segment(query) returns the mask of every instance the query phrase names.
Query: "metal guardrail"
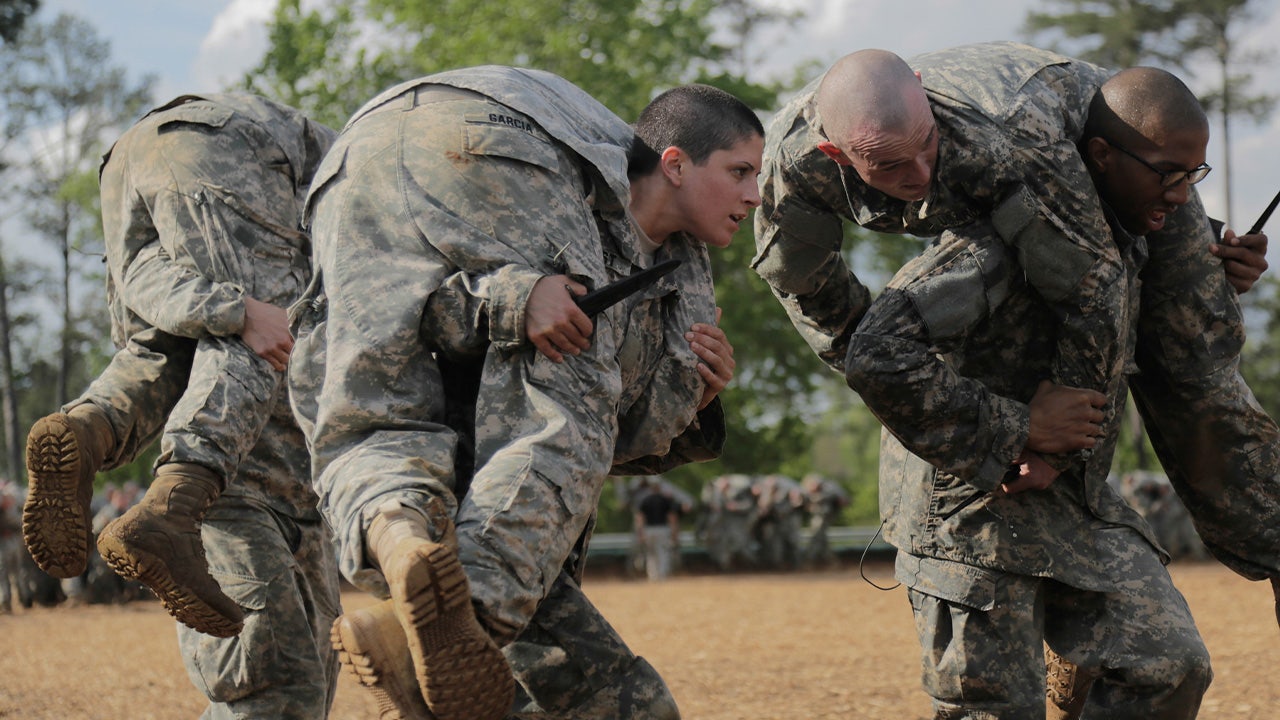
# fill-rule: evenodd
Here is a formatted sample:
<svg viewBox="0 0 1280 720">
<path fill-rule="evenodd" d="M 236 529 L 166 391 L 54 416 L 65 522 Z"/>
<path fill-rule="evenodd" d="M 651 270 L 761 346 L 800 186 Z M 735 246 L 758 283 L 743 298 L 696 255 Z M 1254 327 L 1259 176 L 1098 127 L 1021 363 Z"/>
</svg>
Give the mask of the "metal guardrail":
<svg viewBox="0 0 1280 720">
<path fill-rule="evenodd" d="M 834 553 L 861 553 L 864 549 L 873 553 L 889 552 L 894 549 L 880 537 L 877 537 L 878 526 L 842 526 L 828 528 L 828 539 Z M 597 533 L 592 536 L 587 557 L 614 557 L 625 556 L 630 552 L 634 539 L 633 533 Z M 693 531 L 681 531 L 680 536 L 680 551 L 682 555 L 696 555 L 705 554 L 706 550 L 697 540 Z M 802 530 L 801 541 L 808 541 L 808 533 Z"/>
</svg>

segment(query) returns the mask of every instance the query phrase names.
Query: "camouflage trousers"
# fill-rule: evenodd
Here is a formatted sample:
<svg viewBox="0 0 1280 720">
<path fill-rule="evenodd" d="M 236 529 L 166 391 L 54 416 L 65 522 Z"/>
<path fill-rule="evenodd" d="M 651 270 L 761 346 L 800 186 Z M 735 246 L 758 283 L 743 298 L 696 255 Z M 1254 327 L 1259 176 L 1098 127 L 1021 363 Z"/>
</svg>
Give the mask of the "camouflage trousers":
<svg viewBox="0 0 1280 720">
<path fill-rule="evenodd" d="M 571 718 L 575 720 L 610 720 L 618 718 L 637 720 L 672 720 L 680 717 L 676 703 L 664 681 L 644 659 L 633 654 L 618 634 L 593 605 L 568 573 L 562 572 L 523 633 L 503 650 L 522 689 L 516 700 L 517 717 Z"/>
<path fill-rule="evenodd" d="M 178 624 L 179 647 L 191 682 L 211 701 L 202 717 L 208 720 L 240 718 L 283 718 L 305 720 L 327 717 L 336 689 L 338 659 L 329 642 L 330 625 L 340 613 L 339 579 L 330 534 L 322 522 L 300 522 L 232 492 L 219 498 L 204 517 L 202 533 L 210 571 L 225 593 L 246 611 L 244 630 L 234 638 L 214 638 Z"/>
<path fill-rule="evenodd" d="M 1187 605 L 1154 551 L 1131 556 L 1117 592 L 1082 591 L 1050 579 L 1008 574 L 949 562 L 951 581 L 919 582 L 920 576 L 908 570 L 914 558 L 900 553 L 898 578 L 906 582 L 922 650 L 924 688 L 933 699 L 935 715 L 938 719 L 1039 720 L 1045 717 L 1045 644 L 1083 669 L 1099 671 L 1082 717 L 1121 720 L 1194 718 L 1212 678 L 1209 657 Z M 1146 544 L 1134 533 L 1134 542 Z"/>
<path fill-rule="evenodd" d="M 211 469 L 227 480 L 256 444 L 269 418 L 278 393 L 283 392 L 283 376 L 235 337 L 207 337 L 196 340 L 174 336 L 151 328 L 130 336 L 125 346 L 114 354 L 110 363 L 81 396 L 63 408 L 63 412 L 89 402 L 105 413 L 113 428 L 117 444 L 103 466 L 105 471 L 132 461 L 159 434 L 162 449 L 156 463 L 180 462 L 197 464 Z"/>
<path fill-rule="evenodd" d="M 16 534 L 6 537 L 0 537 L 0 607 L 10 610 L 12 603 L 13 587 L 18 589 L 20 603 L 26 606 L 31 602 L 30 592 L 27 588 L 26 580 L 23 576 L 24 572 L 22 555 L 26 552 L 21 536 Z"/>
</svg>

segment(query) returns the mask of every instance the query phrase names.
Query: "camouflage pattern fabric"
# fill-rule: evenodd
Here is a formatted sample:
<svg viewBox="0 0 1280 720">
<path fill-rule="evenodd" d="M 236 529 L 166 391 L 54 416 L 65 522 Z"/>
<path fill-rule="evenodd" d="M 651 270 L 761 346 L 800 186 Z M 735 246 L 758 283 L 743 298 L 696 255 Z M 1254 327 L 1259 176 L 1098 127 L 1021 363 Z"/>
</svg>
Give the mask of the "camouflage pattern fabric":
<svg viewBox="0 0 1280 720">
<path fill-rule="evenodd" d="M 1219 264 L 1204 248 L 1214 240 L 1194 195 L 1188 206 L 1168 218 L 1164 230 L 1148 235 L 1151 267 L 1144 274 L 1137 360 L 1141 372 L 1131 379 L 1132 391 L 1152 444 L 1184 505 L 1191 513 L 1197 533 L 1218 561 L 1251 580 L 1280 577 L 1280 427 L 1260 406 L 1240 373 L 1240 350 L 1244 341 L 1243 321 L 1236 294 L 1218 270 Z M 1181 237 L 1195 238 L 1190 244 L 1177 241 Z"/>
<path fill-rule="evenodd" d="M 1077 275 L 1080 258 L 1105 255 L 1086 239 L 1077 249 L 1062 244 L 1096 219 L 1095 202 L 1081 196 L 1093 186 L 1080 172 L 1080 160 L 1063 155 L 1078 136 L 1091 93 L 1108 73 L 1091 65 L 1012 43 L 987 43 L 929 53 L 907 61 L 921 72 L 939 130 L 939 155 L 936 184 L 929 199 L 905 204 L 868 188 L 852 169 L 841 168 L 815 148 L 824 137 L 811 105 L 817 79 L 775 115 L 767 133 L 762 176 L 762 206 L 756 213 L 757 254 L 751 265 L 768 282 L 802 336 L 826 363 L 842 373 L 848 340 L 871 301 L 869 290 L 851 271 L 841 255 L 844 219 L 883 232 L 931 235 L 981 216 L 1039 218 L 1013 240 L 1025 264 L 1046 269 L 1028 278 L 1037 289 Z M 1144 288 L 1137 361 L 1144 372 L 1133 380 L 1134 395 L 1157 452 L 1202 535 L 1218 559 L 1248 578 L 1280 577 L 1280 430 L 1257 404 L 1237 368 L 1243 331 L 1238 302 L 1208 244 L 1213 241 L 1199 196 L 1192 187 L 1188 203 L 1167 219 L 1166 229 L 1149 236 L 1151 260 L 1142 273 Z M 1099 330 L 1096 344 L 1088 337 L 1087 320 L 1107 321 L 1107 294 L 1087 295 L 1105 276 L 1097 276 L 1079 298 L 1085 311 L 1057 344 L 1058 362 L 1081 362 L 1075 372 L 1058 366 L 1055 376 L 1061 383 L 1098 387 L 1089 373 L 1106 369 L 1114 330 Z M 1008 182 L 1023 162 L 1031 197 Z M 1023 99 L 1011 82 L 1027 78 L 1025 107 L 999 104 Z M 1057 227 L 1060 236 L 1035 249 L 1041 230 Z M 1045 295 L 1070 306 L 1060 288 Z M 1044 147 L 1025 141 L 1040 135 Z"/>
<path fill-rule="evenodd" d="M 898 201 L 867 186 L 852 168 L 840 167 L 816 148 L 825 137 L 812 103 L 819 77 L 776 114 L 767 132 L 762 180 L 762 205 L 756 214 L 757 254 L 751 264 L 772 288 L 811 347 L 833 368 L 841 371 L 848 337 L 869 301 L 869 291 L 841 258 L 842 219 L 882 232 L 930 236 L 1003 209 L 998 231 L 1021 252 L 1035 256 L 1046 271 L 1032 276 L 1032 283 L 1079 322 L 1064 335 L 1061 363 L 1085 363 L 1059 367 L 1064 383 L 1101 388 L 1114 352 L 1116 323 L 1104 294 L 1121 273 L 1091 181 L 1075 146 L 1093 93 L 1109 73 L 1092 65 L 1015 43 L 989 43 L 946 49 L 907 60 L 921 74 L 938 129 L 938 161 L 929 197 L 917 202 Z"/>
<path fill-rule="evenodd" d="M 1196 630 L 1187 605 L 1154 552 L 1127 553 L 1121 566 L 1125 579 L 1118 591 L 1102 593 L 1084 591 L 1050 580 L 900 554 L 896 574 L 907 584 L 922 651 L 924 688 L 933 699 L 934 718 L 1040 719 L 1045 717 L 1045 644 L 1082 667 L 1107 668 L 1104 682 L 1095 682 L 1081 718 L 1195 718 L 1212 676 L 1208 654 Z M 1143 540 L 1128 528 L 1099 525 L 1093 535 L 1112 547 L 1145 546 Z"/>
<path fill-rule="evenodd" d="M 714 320 L 714 300 L 706 248 L 679 235 L 666 240 L 654 259 L 643 255 L 627 210 L 626 154 L 632 130 L 580 90 L 552 74 L 485 66 L 431 76 L 389 90 L 352 117 L 321 168 L 308 203 L 319 276 L 292 314 L 299 339 L 289 377 L 295 412 L 311 442 L 320 505 L 339 536 L 340 568 L 355 584 L 385 597 L 385 581 L 366 559 L 363 537 L 378 505 L 390 495 L 416 505 L 438 496 L 456 517 L 457 540 L 478 616 L 500 644 L 507 644 L 531 621 L 575 546 L 586 540 L 604 480 L 615 465 L 662 457 L 667 463 L 714 456 L 719 446 L 701 447 L 724 434 L 718 405 L 696 413 L 703 386 L 683 333 L 694 323 Z M 668 256 L 684 261 L 678 271 L 597 317 L 590 349 L 557 365 L 524 343 L 523 309 L 535 281 L 562 272 L 594 288 Z M 439 357 L 459 358 L 471 365 L 472 392 L 446 385 Z M 474 478 L 459 463 L 459 431 L 467 444 L 474 433 Z M 460 414 L 447 404 L 460 395 L 476 409 Z"/>
<path fill-rule="evenodd" d="M 243 718 L 325 718 L 332 703 L 337 683 L 337 655 L 328 641 L 330 627 L 340 612 L 339 581 L 330 532 L 319 519 L 302 521 L 279 513 L 254 497 L 223 495 L 204 517 L 202 532 L 211 573 L 226 594 L 245 610 L 244 628 L 237 637 L 217 638 L 178 624 L 179 647 L 191 682 L 212 702 L 201 717 L 211 720 Z"/>
<path fill-rule="evenodd" d="M 643 658 L 635 656 L 567 573 L 562 573 L 524 632 L 503 650 L 524 693 L 524 704 L 517 700 L 517 717 L 570 717 L 580 720 L 627 718 L 638 720 L 657 720 L 680 717 L 676 703 L 664 681 Z"/>
<path fill-rule="evenodd" d="M 107 467 L 127 463 L 163 429 L 159 462 L 197 463 L 224 473 L 229 485 L 204 517 L 203 538 L 212 572 L 226 592 L 248 611 L 245 633 L 223 641 L 179 627 L 183 656 L 193 681 L 212 701 L 205 717 L 243 717 L 241 707 L 258 717 L 323 717 L 332 698 L 338 662 L 328 643 L 329 625 L 338 613 L 338 579 L 329 534 L 322 523 L 310 485 L 308 451 L 287 402 L 283 377 L 241 342 L 245 296 L 285 307 L 297 299 L 310 277 L 309 239 L 298 227 L 307 183 L 334 134 L 292 110 L 252 96 L 209 95 L 179 98 L 145 117 L 119 139 L 104 160 L 101 176 L 108 271 L 107 288 L 118 351 L 107 368 L 71 406 L 90 401 L 110 417 L 119 444 Z"/>
<path fill-rule="evenodd" d="M 1044 640 L 1078 665 L 1104 670 L 1109 717 L 1192 717 L 1211 677 L 1207 655 L 1187 607 L 1162 565 L 1166 559 L 1147 524 L 1106 480 L 1119 429 L 1114 413 L 1104 424 L 1095 463 L 1077 464 L 1045 489 L 1008 496 L 998 488 L 1026 441 L 1030 398 L 1049 367 L 1056 323 L 1049 305 L 1027 284 L 1021 267 L 989 226 L 977 223 L 942 235 L 939 244 L 904 267 L 870 309 L 849 344 L 846 377 L 885 426 L 881 452 L 880 502 L 886 540 L 900 550 L 896 576 L 909 587 L 925 657 L 925 681 L 941 717 L 973 717 L 964 711 L 985 712 L 991 717 L 1044 717 Z M 1118 229 L 1115 237 L 1126 268 L 1124 305 L 1115 312 L 1126 320 L 1125 354 L 1132 352 L 1139 297 L 1137 273 L 1145 259 L 1145 242 Z M 1109 404 L 1123 405 L 1131 363 L 1118 365 L 1108 386 Z M 1070 650 L 1059 647 L 1059 636 L 1070 639 Z M 1044 601 L 1043 615 L 1032 611 Z"/>
<path fill-rule="evenodd" d="M 299 208 L 308 180 L 334 133 L 292 110 L 249 95 L 183 96 L 152 112 L 127 131 L 104 157 L 101 179 L 108 273 L 107 290 L 115 342 L 122 349 L 84 395 L 67 407 L 91 400 L 108 414 L 118 439 L 118 451 L 106 467 L 128 461 L 157 434 L 160 422 L 167 418 L 158 462 L 191 462 L 211 468 L 227 479 L 252 447 L 282 386 L 282 377 L 237 338 L 244 325 L 243 296 L 285 307 L 297 299 L 310 276 L 307 236 L 299 230 Z M 292 480 L 279 488 L 282 512 L 314 511 L 310 492 Z"/>
</svg>

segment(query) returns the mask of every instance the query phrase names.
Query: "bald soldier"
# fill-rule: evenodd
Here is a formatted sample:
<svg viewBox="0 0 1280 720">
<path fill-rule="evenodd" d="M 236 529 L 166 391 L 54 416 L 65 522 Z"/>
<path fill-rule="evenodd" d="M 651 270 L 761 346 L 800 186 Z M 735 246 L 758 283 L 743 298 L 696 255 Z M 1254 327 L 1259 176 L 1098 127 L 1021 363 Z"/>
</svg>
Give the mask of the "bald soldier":
<svg viewBox="0 0 1280 720">
<path fill-rule="evenodd" d="M 841 257 L 844 219 L 877 231 L 927 236 L 986 217 L 997 235 L 1017 253 L 1032 286 L 1049 302 L 1062 327 L 1049 377 L 1061 384 L 1099 391 L 1120 358 L 1123 324 L 1113 313 L 1122 268 L 1077 146 L 1093 92 L 1110 73 L 1087 63 L 1016 43 L 984 43 L 931 52 L 905 62 L 884 51 L 863 51 L 847 56 L 775 116 L 766 143 L 754 268 L 770 285 L 805 340 L 832 368 L 843 372 L 848 340 L 870 302 L 870 293 Z M 1266 235 L 1214 237 L 1195 189 L 1178 209 L 1155 208 L 1147 220 L 1152 253 L 1142 272 L 1143 313 L 1139 319 L 1135 399 L 1156 450 L 1204 540 L 1217 558 L 1244 576 L 1254 580 L 1280 577 L 1280 429 L 1260 408 L 1238 370 L 1244 330 L 1236 292 L 1247 290 L 1265 268 Z M 1111 404 L 1061 430 L 1089 449 L 1101 424 L 1109 422 L 1121 407 Z M 1147 170 L 1169 184 L 1193 184 L 1209 173 L 1208 165 L 1181 169 L 1165 163 Z M 1060 470 L 1089 460 L 1085 451 L 1045 458 Z"/>
<path fill-rule="evenodd" d="M 845 377 L 883 424 L 880 499 L 886 540 L 899 549 L 895 574 L 907 587 L 922 648 L 924 684 L 938 717 L 1045 718 L 1045 646 L 1098 677 L 1084 711 L 1111 718 L 1194 718 L 1212 677 L 1208 655 L 1184 599 L 1163 566 L 1167 559 L 1147 524 L 1106 481 L 1121 418 L 1109 416 L 1095 445 L 1069 433 L 1043 431 L 1078 419 L 1082 408 L 1053 404 L 1045 389 L 1062 322 L 1032 282 L 1031 260 L 1003 241 L 988 219 L 943 232 L 938 244 L 903 268 L 869 309 L 849 343 Z M 1106 379 L 1105 401 L 1123 405 L 1139 305 L 1139 272 L 1146 257 L 1146 235 L 1191 197 L 1187 182 L 1170 184 L 1150 166 L 1193 170 L 1204 163 L 1209 125 L 1194 95 L 1173 75 L 1147 67 L 1120 72 L 1101 86 L 1081 139 L 1081 155 L 1099 196 L 1122 273 L 1109 313 L 1122 321 L 1120 359 Z M 1094 461 L 1059 472 L 1039 457 L 1083 447 L 1093 445 Z"/>
</svg>

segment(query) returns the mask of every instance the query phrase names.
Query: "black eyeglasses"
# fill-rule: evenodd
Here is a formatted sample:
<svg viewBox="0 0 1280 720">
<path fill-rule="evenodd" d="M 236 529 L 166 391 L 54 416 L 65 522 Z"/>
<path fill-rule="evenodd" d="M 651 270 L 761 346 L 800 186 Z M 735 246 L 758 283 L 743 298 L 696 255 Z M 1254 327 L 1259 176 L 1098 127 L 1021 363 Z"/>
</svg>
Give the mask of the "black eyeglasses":
<svg viewBox="0 0 1280 720">
<path fill-rule="evenodd" d="M 1166 188 L 1173 188 L 1185 180 L 1190 185 L 1196 184 L 1205 178 L 1213 168 L 1206 163 L 1202 163 L 1198 166 L 1189 170 L 1162 170 L 1141 157 L 1120 145 L 1106 138 L 1101 138 L 1111 146 L 1129 156 L 1157 174 L 1161 176 L 1161 187 Z"/>
</svg>

